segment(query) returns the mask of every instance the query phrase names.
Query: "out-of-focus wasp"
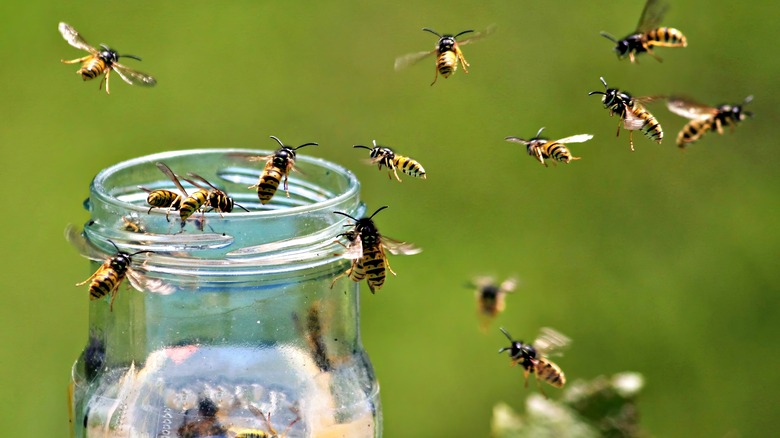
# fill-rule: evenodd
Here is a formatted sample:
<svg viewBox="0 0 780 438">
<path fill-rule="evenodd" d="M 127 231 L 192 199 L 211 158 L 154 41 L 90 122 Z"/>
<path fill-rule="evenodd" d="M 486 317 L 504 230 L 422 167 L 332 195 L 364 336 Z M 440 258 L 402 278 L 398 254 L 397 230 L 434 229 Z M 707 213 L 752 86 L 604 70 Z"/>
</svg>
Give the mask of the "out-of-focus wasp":
<svg viewBox="0 0 780 438">
<path fill-rule="evenodd" d="M 377 164 L 380 171 L 384 165 L 388 170 L 388 178 L 392 178 L 392 173 L 399 182 L 402 182 L 397 173 L 397 169 L 401 169 L 403 173 L 405 173 L 411 176 L 426 179 L 426 172 L 419 162 L 409 157 L 398 155 L 391 148 L 377 145 L 376 140 L 373 140 L 373 148 L 362 145 L 354 145 L 353 148 L 363 148 L 370 151 L 370 164 Z"/>
<path fill-rule="evenodd" d="M 395 61 L 395 70 L 400 70 L 416 63 L 430 55 L 436 54 L 436 63 L 435 78 L 431 85 L 435 84 L 439 74 L 446 78 L 453 74 L 457 69 L 459 61 L 465 73 L 468 73 L 467 68 L 469 64 L 464 57 L 460 47 L 490 34 L 495 30 L 495 26 L 490 26 L 486 31 L 476 33 L 470 38 L 460 41 L 455 40 L 464 34 L 476 32 L 473 30 L 466 30 L 454 35 L 448 34 L 442 35 L 431 29 L 427 28 L 423 28 L 422 30 L 433 34 L 439 37 L 434 50 L 413 53 L 398 57 Z"/>
<path fill-rule="evenodd" d="M 144 225 L 138 215 L 134 213 L 121 216 L 122 223 L 120 226 L 120 230 L 135 233 L 145 233 L 146 230 Z"/>
<path fill-rule="evenodd" d="M 218 436 L 226 436 L 227 428 L 221 424 L 217 416 L 219 411 L 218 406 L 208 397 L 199 398 L 198 407 L 186 410 L 184 414 L 184 421 L 177 431 L 180 438 L 194 438 Z"/>
<path fill-rule="evenodd" d="M 513 277 L 508 278 L 500 284 L 496 284 L 495 280 L 491 277 L 481 276 L 473 279 L 470 286 L 476 288 L 475 294 L 477 306 L 477 311 L 481 321 L 481 329 L 486 332 L 492 320 L 505 309 L 505 298 L 506 294 L 514 292 L 517 285 L 517 279 Z"/>
<path fill-rule="evenodd" d="M 112 70 L 116 71 L 119 76 L 126 82 L 132 85 L 153 86 L 157 83 L 153 77 L 125 66 L 118 62 L 120 57 L 142 60 L 138 57 L 133 55 L 120 55 L 114 50 L 104 44 L 100 45 L 101 51 L 88 44 L 80 34 L 71 26 L 66 23 L 60 22 L 58 28 L 64 39 L 73 47 L 89 52 L 89 55 L 73 60 L 60 60 L 65 64 L 82 63 L 81 67 L 77 72 L 85 80 L 93 79 L 105 73 L 99 85 L 100 90 L 105 82 L 106 93 L 110 95 L 109 82 L 109 77 Z"/>
<path fill-rule="evenodd" d="M 309 307 L 304 321 L 294 312 L 292 316 L 295 324 L 298 330 L 303 336 L 307 343 L 308 351 L 322 372 L 326 372 L 330 371 L 332 367 L 331 361 L 327 349 L 327 345 L 323 336 L 324 329 L 321 314 L 321 303 L 316 301 Z"/>
<path fill-rule="evenodd" d="M 525 144 L 529 155 L 536 158 L 540 163 L 547 167 L 545 159 L 549 159 L 553 160 L 553 165 L 557 161 L 568 163 L 573 160 L 581 159 L 572 155 L 566 145 L 569 143 L 579 143 L 587 141 L 594 137 L 589 134 L 581 134 L 572 136 L 557 140 L 552 140 L 539 138 L 544 128 L 543 126 L 537 133 L 535 137 L 529 140 L 525 140 L 517 137 L 506 137 L 505 140 L 507 141 Z"/>
<path fill-rule="evenodd" d="M 634 152 L 633 139 L 633 131 L 641 129 L 644 135 L 660 144 L 663 138 L 663 131 L 661 126 L 657 119 L 648 111 L 644 107 L 641 102 L 649 102 L 659 98 L 650 96 L 644 97 L 632 97 L 629 93 L 613 88 L 609 88 L 603 77 L 599 77 L 605 88 L 605 92 L 597 91 L 590 92 L 589 95 L 599 94 L 603 95 L 602 101 L 605 108 L 610 109 L 610 117 L 616 114 L 620 117 L 616 135 L 619 136 L 620 126 L 629 131 L 630 148 Z"/>
<path fill-rule="evenodd" d="M 96 300 L 110 294 L 110 310 L 112 310 L 115 297 L 122 282 L 127 277 L 133 287 L 141 291 L 147 291 L 165 294 L 171 293 L 171 287 L 162 283 L 158 280 L 151 279 L 132 268 L 133 257 L 139 254 L 155 252 L 150 250 L 143 250 L 132 253 L 123 252 L 113 241 L 108 240 L 115 248 L 117 252 L 112 256 L 106 258 L 104 253 L 91 246 L 81 234 L 72 226 L 68 226 L 66 233 L 67 240 L 76 247 L 82 255 L 92 260 L 99 261 L 103 260 L 103 264 L 86 280 L 75 285 L 79 286 L 89 283 L 89 289 L 90 300 Z"/>
<path fill-rule="evenodd" d="M 682 128 L 677 137 L 676 142 L 680 149 L 698 140 L 708 131 L 714 130 L 723 135 L 723 126 L 730 126 L 732 131 L 739 122 L 753 116 L 752 112 L 744 111 L 743 107 L 752 101 L 752 95 L 744 99 L 742 103 L 738 105 L 723 104 L 716 107 L 707 106 L 689 99 L 678 97 L 672 97 L 667 102 L 668 109 L 674 113 L 692 120 Z"/>
<path fill-rule="evenodd" d="M 651 49 L 656 46 L 663 47 L 687 47 L 687 41 L 682 32 L 674 28 L 666 27 L 658 27 L 669 6 L 661 0 L 647 0 L 635 32 L 620 40 L 605 32 L 601 32 L 602 36 L 617 44 L 614 50 L 620 59 L 628 56 L 631 62 L 636 62 L 636 55 L 645 52 L 649 54 L 659 61 L 663 61 Z"/>
<path fill-rule="evenodd" d="M 265 414 L 257 408 L 251 404 L 247 406 L 250 411 L 258 417 L 262 418 L 268 430 L 266 431 L 259 429 L 231 428 L 229 429 L 230 437 L 235 438 L 285 438 L 295 423 L 296 424 L 300 419 L 300 417 L 296 410 L 293 410 L 297 415 L 295 419 L 288 425 L 286 430 L 281 434 L 275 430 L 270 420 L 270 414 Z"/>
<path fill-rule="evenodd" d="M 345 216 L 353 220 L 352 229 L 340 235 L 346 237 L 348 242 L 346 245 L 339 241 L 338 243 L 345 247 L 347 251 L 341 256 L 353 261 L 349 269 L 335 278 L 331 284 L 331 289 L 339 278 L 347 275 L 353 282 L 359 282 L 365 278 L 372 293 L 381 288 L 384 283 L 387 269 L 394 275 L 397 274 L 391 269 L 385 253 L 385 249 L 392 254 L 412 255 L 421 252 L 421 249 L 409 243 L 399 241 L 385 236 L 381 236 L 372 219 L 377 213 L 388 207 L 384 206 L 376 210 L 371 216 L 357 219 L 343 212 L 333 212 L 337 214 Z"/>
<path fill-rule="evenodd" d="M 565 376 L 561 368 L 546 357 L 558 349 L 562 349 L 571 342 L 568 338 L 555 330 L 548 328 L 542 328 L 538 337 L 532 344 L 523 343 L 522 341 L 514 340 L 504 328 L 500 328 L 501 332 L 511 341 L 510 346 L 500 349 L 499 353 L 509 351 L 512 366 L 522 365 L 525 381 L 525 387 L 528 387 L 528 374 L 536 374 L 537 380 L 542 380 L 555 387 L 560 388 L 564 386 L 566 382 Z M 539 386 L 540 391 L 544 393 L 543 388 Z"/>
<path fill-rule="evenodd" d="M 269 136 L 279 143 L 281 147 L 272 154 L 267 156 L 255 156 L 247 158 L 251 161 L 266 161 L 265 166 L 257 184 L 249 187 L 256 189 L 261 204 L 265 204 L 269 202 L 276 192 L 281 181 L 283 180 L 283 187 L 288 198 L 289 197 L 288 184 L 288 175 L 293 169 L 297 150 L 306 146 L 317 146 L 319 143 L 312 142 L 306 143 L 294 148 L 284 145 L 276 136 Z"/>
</svg>

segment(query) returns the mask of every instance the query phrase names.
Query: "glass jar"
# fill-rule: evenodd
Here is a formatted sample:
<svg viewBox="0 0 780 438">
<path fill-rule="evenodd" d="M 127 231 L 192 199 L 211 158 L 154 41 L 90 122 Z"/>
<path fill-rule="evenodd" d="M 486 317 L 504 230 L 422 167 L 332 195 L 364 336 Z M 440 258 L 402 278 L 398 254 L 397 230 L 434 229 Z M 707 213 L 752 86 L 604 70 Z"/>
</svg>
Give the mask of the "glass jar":
<svg viewBox="0 0 780 438">
<path fill-rule="evenodd" d="M 334 278 L 349 267 L 349 261 L 337 255 L 344 250 L 336 241 L 348 222 L 334 210 L 360 217 L 365 211 L 359 200 L 359 183 L 352 173 L 336 164 L 303 155 L 296 158 L 296 171 L 289 176 L 289 198 L 281 184 L 271 203 L 262 206 L 251 186 L 257 182 L 264 163 L 251 162 L 246 157 L 269 155 L 271 151 L 217 149 L 170 152 L 134 159 L 103 170 L 94 179 L 86 206 L 92 215 L 82 233 L 71 232 L 71 239 L 93 258 L 93 270 L 120 250 L 124 252 L 153 251 L 133 255 L 130 274 L 117 292 L 111 309 L 108 297 L 89 301 L 89 342 L 72 369 L 72 415 L 74 436 L 149 437 L 221 437 L 277 435 L 293 437 L 381 437 L 379 388 L 370 361 L 361 344 L 359 328 L 359 285 L 345 276 L 332 283 Z M 198 212 L 182 223 L 178 211 L 148 208 L 145 189 L 175 189 L 171 180 L 156 167 L 157 161 L 167 164 L 178 176 L 194 172 L 225 191 L 249 213 L 236 206 L 232 213 Z"/>
</svg>

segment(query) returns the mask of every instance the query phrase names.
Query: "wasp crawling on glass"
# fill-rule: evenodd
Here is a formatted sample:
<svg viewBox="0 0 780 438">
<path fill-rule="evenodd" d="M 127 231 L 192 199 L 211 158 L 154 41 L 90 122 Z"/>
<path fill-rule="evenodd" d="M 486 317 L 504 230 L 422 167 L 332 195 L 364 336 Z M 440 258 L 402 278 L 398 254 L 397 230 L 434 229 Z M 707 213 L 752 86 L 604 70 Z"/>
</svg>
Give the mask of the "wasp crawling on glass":
<svg viewBox="0 0 780 438">
<path fill-rule="evenodd" d="M 683 148 L 687 145 L 698 141 L 706 132 L 714 130 L 723 135 L 723 126 L 731 126 L 732 133 L 738 123 L 754 115 L 742 108 L 753 100 L 752 95 L 744 99 L 743 103 L 736 105 L 724 104 L 713 107 L 685 98 L 673 97 L 667 101 L 667 106 L 670 111 L 681 116 L 692 120 L 686 124 L 678 134 L 676 141 L 678 147 Z"/>
<path fill-rule="evenodd" d="M 417 161 L 409 157 L 396 154 L 391 148 L 383 146 L 377 145 L 376 140 L 373 140 L 373 148 L 362 145 L 354 145 L 353 148 L 362 148 L 370 151 L 370 164 L 376 164 L 381 172 L 383 166 L 388 168 L 388 178 L 392 178 L 393 174 L 398 182 L 402 182 L 397 173 L 398 168 L 404 173 L 411 176 L 426 179 L 426 173 L 422 165 Z"/>
<path fill-rule="evenodd" d="M 156 81 L 153 77 L 125 66 L 117 61 L 121 58 L 132 58 L 140 61 L 142 59 L 134 55 L 120 55 L 114 50 L 104 44 L 100 44 L 101 50 L 94 48 L 71 26 L 61 21 L 58 27 L 59 31 L 65 40 L 72 46 L 90 53 L 86 56 L 71 60 L 60 60 L 66 64 L 82 63 L 81 67 L 77 72 L 85 81 L 93 79 L 105 73 L 99 85 L 99 89 L 102 89 L 104 81 L 106 93 L 110 95 L 109 80 L 111 70 L 115 71 L 124 81 L 131 85 L 152 86 L 156 85 Z"/>
<path fill-rule="evenodd" d="M 619 136 L 621 123 L 623 128 L 629 131 L 630 148 L 634 152 L 633 137 L 633 130 L 642 130 L 644 135 L 660 144 L 663 138 L 663 131 L 659 122 L 650 112 L 646 110 L 642 103 L 646 103 L 658 99 L 658 97 L 651 96 L 641 97 L 633 97 L 627 92 L 613 88 L 609 88 L 603 77 L 599 77 L 605 88 L 605 92 L 597 91 L 590 92 L 589 95 L 599 94 L 603 95 L 602 102 L 605 108 L 610 109 L 610 117 L 616 114 L 620 117 L 616 135 Z"/>
<path fill-rule="evenodd" d="M 359 282 L 365 278 L 372 294 L 383 286 L 388 269 L 394 276 L 396 273 L 391 269 L 384 250 L 396 255 L 411 255 L 420 253 L 421 249 L 412 244 L 395 240 L 385 236 L 381 236 L 372 219 L 379 212 L 389 207 L 383 206 L 376 210 L 371 216 L 357 219 L 343 212 L 333 212 L 353 220 L 354 224 L 346 224 L 353 229 L 339 235 L 347 238 L 347 244 L 337 241 L 341 245 L 345 247 L 347 251 L 340 256 L 353 261 L 349 269 L 335 278 L 331 284 L 331 289 L 338 279 L 347 275 L 352 281 Z"/>
<path fill-rule="evenodd" d="M 425 51 L 412 53 L 396 58 L 394 68 L 398 71 L 416 63 L 430 55 L 436 55 L 435 77 L 431 85 L 435 84 L 440 74 L 446 79 L 457 70 L 459 61 L 465 73 L 468 73 L 467 68 L 469 64 L 464 57 L 460 47 L 490 34 L 495 30 L 495 26 L 491 26 L 485 31 L 476 33 L 471 37 L 461 41 L 457 41 L 457 38 L 463 35 L 476 32 L 473 30 L 466 30 L 454 35 L 450 34 L 446 34 L 442 35 L 428 27 L 421 30 L 435 34 L 439 39 L 432 51 Z"/>
<path fill-rule="evenodd" d="M 258 417 L 262 418 L 265 424 L 267 431 L 260 429 L 252 429 L 231 427 L 228 431 L 231 438 L 282 438 L 286 437 L 292 428 L 300 419 L 297 409 L 290 409 L 295 413 L 296 417 L 287 427 L 287 429 L 282 433 L 277 432 L 273 426 L 270 419 L 270 414 L 265 414 L 257 408 L 251 404 L 247 406 L 248 410 Z"/>
<path fill-rule="evenodd" d="M 513 293 L 517 285 L 517 279 L 513 277 L 508 278 L 498 285 L 492 277 L 482 276 L 473 278 L 470 286 L 477 289 L 475 293 L 477 306 L 477 311 L 481 321 L 480 325 L 483 332 L 486 332 L 490 324 L 497 315 L 505 310 L 505 298 L 508 293 Z"/>
<path fill-rule="evenodd" d="M 589 140 L 594 137 L 589 134 L 581 134 L 568 137 L 557 140 L 551 140 L 539 137 L 545 128 L 540 128 L 535 137 L 529 140 L 525 140 L 517 137 L 506 137 L 505 141 L 520 143 L 526 145 L 528 154 L 536 159 L 547 168 L 546 159 L 551 159 L 554 165 L 556 160 L 567 164 L 573 160 L 581 159 L 572 155 L 566 145 L 570 143 L 581 143 Z"/>
<path fill-rule="evenodd" d="M 119 288 L 126 276 L 131 285 L 138 290 L 167 294 L 171 293 L 170 286 L 162 283 L 158 280 L 153 280 L 133 268 L 133 257 L 145 253 L 155 253 L 150 250 L 143 250 L 132 253 L 122 251 L 113 241 L 107 240 L 116 248 L 116 253 L 112 256 L 108 256 L 89 244 L 83 235 L 71 225 L 66 230 L 66 237 L 69 242 L 74 245 L 83 256 L 96 261 L 103 261 L 102 265 L 88 278 L 84 281 L 76 284 L 77 287 L 89 283 L 89 292 L 90 300 L 96 300 L 110 295 L 109 309 L 112 311 L 115 298 Z"/>
<path fill-rule="evenodd" d="M 214 401 L 207 397 L 203 397 L 199 399 L 197 408 L 187 409 L 184 414 L 184 420 L 177 432 L 179 437 L 186 438 L 196 438 L 200 437 L 225 436 L 227 429 L 218 419 L 219 408 Z"/>
<path fill-rule="evenodd" d="M 509 351 L 512 366 L 520 364 L 523 368 L 526 389 L 528 387 L 528 374 L 536 374 L 537 381 L 542 380 L 554 387 L 561 388 L 566 384 L 565 376 L 561 368 L 546 357 L 564 348 L 570 343 L 570 339 L 558 332 L 550 328 L 542 328 L 539 335 L 532 344 L 523 343 L 522 341 L 514 340 L 504 328 L 500 328 L 501 332 L 512 342 L 509 347 L 500 348 L 499 353 Z M 543 388 L 539 386 L 540 391 L 544 394 Z"/>
<path fill-rule="evenodd" d="M 283 187 L 288 198 L 289 197 L 288 182 L 288 174 L 293 171 L 297 150 L 306 146 L 317 146 L 319 143 L 311 142 L 303 144 L 294 148 L 284 145 L 281 140 L 274 136 L 269 137 L 274 139 L 281 147 L 272 154 L 267 156 L 256 156 L 248 157 L 248 161 L 265 161 L 266 163 L 259 179 L 258 183 L 249 187 L 257 190 L 257 194 L 261 204 L 267 204 L 272 198 L 276 192 L 281 181 L 283 180 Z"/>
<path fill-rule="evenodd" d="M 653 47 L 687 47 L 687 41 L 682 32 L 674 28 L 668 27 L 658 27 L 669 6 L 661 0 L 647 0 L 635 32 L 620 40 L 605 32 L 601 32 L 602 36 L 617 44 L 614 50 L 620 59 L 628 57 L 632 63 L 636 62 L 636 55 L 646 52 L 659 61 L 663 60 L 652 51 Z"/>
</svg>

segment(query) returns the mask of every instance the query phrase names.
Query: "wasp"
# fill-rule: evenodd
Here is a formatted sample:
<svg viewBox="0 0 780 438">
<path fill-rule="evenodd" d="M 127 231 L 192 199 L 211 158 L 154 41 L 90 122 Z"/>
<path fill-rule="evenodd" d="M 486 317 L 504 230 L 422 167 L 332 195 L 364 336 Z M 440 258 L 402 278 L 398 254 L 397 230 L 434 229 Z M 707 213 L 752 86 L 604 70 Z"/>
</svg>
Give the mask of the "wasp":
<svg viewBox="0 0 780 438">
<path fill-rule="evenodd" d="M 230 437 L 235 438 L 285 438 L 293 426 L 295 424 L 300 420 L 300 416 L 297 412 L 297 410 L 291 409 L 296 415 L 296 417 L 288 426 L 284 433 L 280 434 L 273 426 L 270 420 L 270 414 L 265 414 L 253 405 L 247 405 L 248 409 L 257 416 L 263 419 L 264 422 L 268 431 L 257 429 L 233 428 L 229 429 Z"/>
<path fill-rule="evenodd" d="M 168 217 L 168 213 L 172 210 L 177 211 L 183 198 L 182 195 L 173 191 L 165 189 L 160 189 L 152 190 L 138 185 L 138 188 L 148 193 L 146 201 L 150 207 L 147 213 L 150 213 L 153 208 L 166 208 L 166 218 Z"/>
<path fill-rule="evenodd" d="M 135 233 L 145 233 L 146 229 L 140 218 L 134 213 L 126 215 L 121 217 L 122 223 L 120 226 L 120 230 Z"/>
<path fill-rule="evenodd" d="M 155 253 L 150 250 L 143 250 L 132 253 L 123 252 L 113 241 L 107 240 L 116 248 L 116 253 L 108 258 L 87 243 L 85 239 L 74 227 L 69 226 L 66 231 L 66 237 L 84 256 L 97 261 L 104 260 L 102 265 L 88 278 L 84 281 L 76 284 L 77 287 L 89 283 L 89 292 L 90 300 L 97 300 L 110 294 L 110 310 L 112 311 L 114 299 L 123 280 L 127 277 L 133 287 L 141 291 L 146 290 L 165 294 L 170 293 L 170 286 L 163 285 L 156 280 L 152 280 L 132 268 L 133 257 L 145 253 Z"/>
<path fill-rule="evenodd" d="M 397 173 L 397 169 L 401 169 L 403 173 L 405 173 L 411 176 L 426 179 L 426 172 L 419 162 L 409 157 L 398 155 L 391 148 L 377 145 L 376 140 L 373 140 L 373 148 L 362 145 L 354 145 L 353 148 L 363 148 L 370 151 L 370 164 L 377 164 L 380 171 L 384 165 L 388 170 L 388 178 L 392 178 L 391 172 L 400 183 L 401 181 Z"/>
<path fill-rule="evenodd" d="M 605 92 L 597 91 L 590 92 L 589 95 L 599 94 L 603 95 L 602 101 L 605 108 L 610 109 L 610 117 L 616 114 L 620 117 L 616 135 L 619 136 L 621 122 L 624 129 L 629 131 L 630 148 L 634 152 L 633 137 L 633 130 L 642 130 L 645 136 L 655 141 L 660 144 L 663 138 L 663 131 L 659 121 L 641 104 L 657 99 L 657 97 L 648 96 L 646 97 L 632 97 L 629 93 L 613 88 L 609 88 L 603 77 L 599 77 L 605 88 Z"/>
<path fill-rule="evenodd" d="M 306 314 L 305 323 L 301 321 L 298 315 L 293 313 L 293 319 L 298 330 L 303 336 L 308 344 L 309 352 L 317 365 L 322 372 L 329 372 L 332 368 L 332 364 L 327 350 L 327 346 L 323 334 L 324 329 L 321 314 L 321 304 L 317 301 L 310 306 Z"/>
<path fill-rule="evenodd" d="M 390 267 L 384 250 L 396 255 L 400 254 L 407 255 L 418 254 L 421 250 L 412 244 L 398 241 L 380 234 L 372 219 L 379 212 L 389 207 L 383 206 L 376 210 L 371 216 L 357 219 L 343 212 L 333 212 L 337 214 L 345 216 L 353 220 L 352 229 L 339 235 L 344 237 L 349 241 L 346 245 L 338 241 L 336 241 L 347 249 L 342 256 L 353 261 L 349 269 L 335 278 L 331 285 L 331 289 L 339 278 L 347 275 L 353 282 L 359 282 L 365 278 L 372 293 L 381 288 L 384 283 L 387 269 L 392 275 L 397 275 Z"/>
<path fill-rule="evenodd" d="M 185 178 L 183 179 L 199 189 L 207 191 L 205 206 L 219 213 L 231 213 L 236 206 L 248 212 L 249 210 L 239 204 L 235 203 L 233 199 L 225 192 L 212 184 L 204 178 L 197 174 L 193 173 L 188 173 L 188 177 L 196 179 L 209 187 L 208 189 L 190 179 Z"/>
<path fill-rule="evenodd" d="M 488 35 L 494 31 L 495 26 L 491 26 L 486 31 L 476 33 L 470 38 L 458 42 L 456 38 L 469 33 L 474 33 L 474 30 L 466 30 L 454 35 L 448 34 L 442 35 L 428 27 L 421 30 L 435 34 L 439 39 L 436 44 L 434 50 L 413 53 L 398 57 L 395 61 L 395 70 L 400 70 L 414 64 L 430 55 L 436 55 L 435 76 L 434 80 L 431 85 L 435 84 L 440 74 L 446 79 L 457 70 L 459 61 L 465 73 L 468 73 L 467 67 L 470 66 L 464 57 L 460 47 Z"/>
<path fill-rule="evenodd" d="M 542 164 L 547 167 L 546 159 L 554 160 L 553 164 L 557 161 L 568 163 L 573 160 L 578 160 L 581 158 L 573 156 L 566 146 L 569 143 L 581 143 L 589 140 L 594 137 L 589 134 L 581 134 L 572 136 L 557 140 L 552 140 L 541 138 L 540 136 L 545 127 L 540 128 L 535 137 L 529 140 L 525 140 L 517 137 L 506 137 L 505 140 L 507 141 L 525 144 L 529 155 L 534 157 Z"/>
<path fill-rule="evenodd" d="M 181 193 L 178 208 L 181 221 L 184 222 L 197 211 L 204 213 L 205 208 L 208 204 L 210 192 L 206 189 L 193 184 L 197 189 L 189 195 L 180 182 L 178 177 L 165 163 L 159 162 L 155 165 L 174 183 Z M 184 179 L 188 182 L 192 183 L 191 181 Z M 167 219 L 167 211 L 166 216 Z"/>
<path fill-rule="evenodd" d="M 99 85 L 101 90 L 104 82 L 106 93 L 110 95 L 109 82 L 109 77 L 112 70 L 116 72 L 124 81 L 131 85 L 152 86 L 156 85 L 156 81 L 153 77 L 125 66 L 117 62 L 121 58 L 132 58 L 140 61 L 142 59 L 134 55 L 120 55 L 114 50 L 104 44 L 100 44 L 101 50 L 94 48 L 71 26 L 64 22 L 60 22 L 58 28 L 64 39 L 73 47 L 89 52 L 89 55 L 73 60 L 61 60 L 64 64 L 82 63 L 81 67 L 77 72 L 85 81 L 93 79 L 105 73 Z"/>
<path fill-rule="evenodd" d="M 687 47 L 687 40 L 683 33 L 675 28 L 665 27 L 658 27 L 669 5 L 660 0 L 647 0 L 635 32 L 620 40 L 605 32 L 599 34 L 616 44 L 615 51 L 620 59 L 628 56 L 631 62 L 636 62 L 636 55 L 646 52 L 659 61 L 663 60 L 652 51 L 653 47 Z"/>
<path fill-rule="evenodd" d="M 562 388 L 566 382 L 565 376 L 561 368 L 546 357 L 554 352 L 567 346 L 571 342 L 568 338 L 555 330 L 548 328 L 542 328 L 539 335 L 532 344 L 523 343 L 522 341 L 514 340 L 504 328 L 500 328 L 501 332 L 510 340 L 511 346 L 500 349 L 499 354 L 509 350 L 512 366 L 520 364 L 523 368 L 526 389 L 528 387 L 528 374 L 536 374 L 537 381 L 542 380 L 555 387 Z M 540 391 L 544 392 L 540 386 Z"/>
<path fill-rule="evenodd" d="M 179 437 L 186 438 L 193 438 L 217 436 L 226 436 L 227 428 L 221 424 L 217 416 L 220 408 L 208 397 L 203 397 L 199 399 L 197 408 L 187 409 L 184 414 L 184 421 L 177 431 Z"/>
<path fill-rule="evenodd" d="M 676 141 L 678 147 L 683 148 L 687 145 L 696 142 L 707 132 L 713 129 L 722 135 L 724 126 L 730 126 L 732 131 L 739 122 L 753 116 L 752 112 L 744 111 L 743 107 L 752 101 L 752 95 L 745 98 L 740 105 L 723 104 L 716 107 L 709 106 L 683 98 L 670 98 L 667 102 L 668 109 L 672 112 L 692 120 L 686 124 L 678 134 Z"/>
<path fill-rule="evenodd" d="M 319 143 L 312 142 L 306 143 L 294 148 L 284 145 L 276 136 L 269 136 L 278 142 L 281 147 L 272 154 L 267 156 L 256 156 L 247 158 L 251 161 L 266 161 L 265 166 L 257 184 L 249 187 L 256 189 L 261 204 L 265 204 L 269 202 L 276 192 L 281 181 L 283 180 L 283 188 L 289 198 L 288 183 L 288 175 L 293 169 L 297 150 L 306 146 L 317 146 Z"/>
<path fill-rule="evenodd" d="M 505 298 L 506 294 L 514 292 L 517 285 L 517 279 L 513 277 L 506 279 L 500 284 L 496 284 L 493 278 L 489 277 L 477 277 L 472 280 L 471 286 L 476 288 L 475 297 L 476 295 L 477 312 L 481 320 L 481 329 L 486 332 L 491 321 L 500 313 L 504 311 L 505 307 Z"/>
</svg>

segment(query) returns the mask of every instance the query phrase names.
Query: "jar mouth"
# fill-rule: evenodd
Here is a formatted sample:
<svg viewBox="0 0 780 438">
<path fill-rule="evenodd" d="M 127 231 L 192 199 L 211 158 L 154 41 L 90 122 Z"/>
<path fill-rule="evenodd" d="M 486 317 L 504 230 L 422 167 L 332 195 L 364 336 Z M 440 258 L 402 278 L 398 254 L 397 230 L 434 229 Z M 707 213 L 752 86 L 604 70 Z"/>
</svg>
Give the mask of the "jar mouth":
<svg viewBox="0 0 780 438">
<path fill-rule="evenodd" d="M 84 204 L 91 214 L 91 220 L 84 228 L 84 235 L 91 245 L 99 248 L 109 256 L 117 252 L 115 246 L 126 252 L 151 251 L 142 255 L 145 264 L 161 269 L 168 267 L 180 267 L 204 269 L 268 267 L 321 261 L 325 258 L 332 258 L 342 247 L 335 242 L 339 234 L 345 232 L 346 218 L 333 212 L 337 210 L 357 217 L 365 210 L 359 200 L 360 183 L 353 173 L 340 165 L 304 154 L 296 156 L 294 170 L 289 173 L 289 196 L 282 178 L 275 194 L 269 203 L 262 205 L 255 190 L 249 187 L 258 182 L 268 158 L 274 151 L 235 148 L 187 150 L 159 153 L 128 160 L 104 169 L 92 181 L 90 198 Z M 164 163 L 177 175 L 189 195 L 199 189 L 183 179 L 192 171 L 229 195 L 237 205 L 231 212 L 196 212 L 183 222 L 178 211 L 151 207 L 146 202 L 149 190 L 165 189 L 180 193 L 171 179 L 157 168 L 157 163 Z"/>
</svg>

